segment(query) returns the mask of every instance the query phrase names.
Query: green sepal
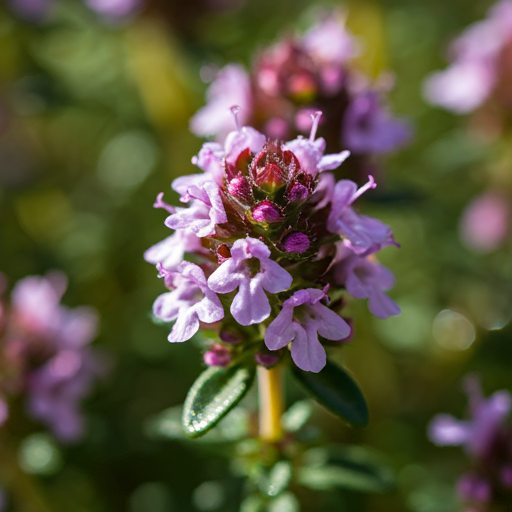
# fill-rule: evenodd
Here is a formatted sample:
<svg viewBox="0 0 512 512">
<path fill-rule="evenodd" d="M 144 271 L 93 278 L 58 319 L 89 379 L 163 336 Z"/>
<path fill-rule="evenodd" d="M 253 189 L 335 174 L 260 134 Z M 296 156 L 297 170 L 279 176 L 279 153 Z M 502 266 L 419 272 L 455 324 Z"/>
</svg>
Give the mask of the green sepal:
<svg viewBox="0 0 512 512">
<path fill-rule="evenodd" d="M 310 395 L 319 403 L 355 427 L 363 427 L 367 425 L 369 420 L 369 413 L 365 398 L 359 387 L 345 369 L 327 360 L 326 366 L 318 373 L 308 372 L 301 370 L 297 367 L 293 366 L 292 371 L 295 377 Z"/>
<path fill-rule="evenodd" d="M 190 389 L 183 407 L 182 425 L 186 435 L 192 438 L 200 437 L 210 430 L 230 411 L 236 406 L 249 390 L 253 383 L 256 370 L 254 365 L 240 363 L 226 368 L 210 367 L 201 374 Z"/>
</svg>

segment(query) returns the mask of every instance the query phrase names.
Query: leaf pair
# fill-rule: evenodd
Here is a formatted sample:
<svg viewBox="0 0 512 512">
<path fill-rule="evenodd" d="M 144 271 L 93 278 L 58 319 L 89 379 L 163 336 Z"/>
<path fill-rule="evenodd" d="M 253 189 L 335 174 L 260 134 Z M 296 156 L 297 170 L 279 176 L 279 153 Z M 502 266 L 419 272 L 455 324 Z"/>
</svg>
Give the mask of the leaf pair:
<svg viewBox="0 0 512 512">
<path fill-rule="evenodd" d="M 226 368 L 211 367 L 204 371 L 195 382 L 189 392 L 183 408 L 182 422 L 186 435 L 192 438 L 202 436 L 217 424 L 229 411 L 235 407 L 250 389 L 254 381 L 256 369 L 254 365 L 242 363 Z M 362 427 L 367 425 L 369 418 L 368 409 L 363 394 L 353 379 L 343 368 L 328 361 L 323 370 L 317 374 L 303 371 L 294 366 L 292 371 L 294 376 L 310 395 L 318 402 L 353 426 Z"/>
</svg>

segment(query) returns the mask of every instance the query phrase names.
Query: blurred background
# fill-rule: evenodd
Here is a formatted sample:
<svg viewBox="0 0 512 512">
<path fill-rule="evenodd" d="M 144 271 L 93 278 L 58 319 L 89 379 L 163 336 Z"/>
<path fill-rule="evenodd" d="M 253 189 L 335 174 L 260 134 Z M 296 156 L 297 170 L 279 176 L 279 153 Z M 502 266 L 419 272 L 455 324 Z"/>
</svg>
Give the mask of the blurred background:
<svg viewBox="0 0 512 512">
<path fill-rule="evenodd" d="M 500 240 L 493 244 L 479 243 L 464 231 L 464 216 L 469 203 L 491 186 L 503 191 L 512 190 L 512 135 L 505 126 L 499 133 L 485 120 L 455 115 L 429 105 L 422 97 L 423 80 L 431 72 L 445 67 L 448 41 L 472 22 L 483 17 L 491 2 L 478 0 L 398 0 L 330 2 L 287 0 L 4 0 L 0 8 L 0 268 L 11 286 L 24 276 L 61 268 L 71 283 L 62 302 L 70 306 L 91 305 L 101 314 L 101 329 L 95 345 L 110 354 L 113 369 L 87 401 L 88 433 L 81 443 L 62 447 L 34 421 L 8 427 L 28 495 L 26 512 L 147 512 L 238 511 L 244 480 L 232 474 L 220 451 L 197 443 L 148 437 L 146 421 L 164 409 L 181 403 L 204 363 L 194 342 L 170 346 L 166 329 L 151 322 L 151 303 L 164 289 L 153 266 L 142 260 L 143 251 L 169 234 L 164 212 L 151 208 L 157 193 L 165 190 L 168 202 L 178 201 L 168 184 L 177 176 L 194 171 L 190 161 L 204 142 L 188 131 L 189 118 L 204 104 L 204 93 L 216 70 L 231 61 L 249 66 L 257 50 L 274 42 L 284 33 L 307 28 L 318 6 L 347 8 L 347 26 L 362 43 L 363 52 L 355 64 L 375 79 L 383 70 L 392 70 L 397 81 L 389 101 L 395 114 L 408 117 L 416 127 L 412 145 L 384 161 L 385 175 L 376 194 L 366 199 L 365 212 L 389 223 L 402 247 L 383 250 L 381 261 L 397 275 L 397 284 L 390 294 L 402 307 L 402 315 L 382 321 L 370 316 L 364 303 L 351 305 L 356 319 L 356 337 L 336 358 L 352 371 L 367 396 L 371 413 L 370 425 L 362 431 L 352 430 L 318 406 L 310 422 L 322 428 L 329 440 L 367 444 L 383 453 L 397 473 L 397 488 L 388 494 L 369 497 L 359 493 L 298 491 L 303 511 L 398 512 L 452 512 L 458 509 L 452 486 L 467 462 L 461 450 L 436 448 L 426 438 L 426 426 L 434 414 L 445 411 L 461 418 L 467 404 L 459 383 L 466 373 L 479 372 L 486 394 L 502 388 L 512 389 L 512 299 L 510 211 Z M 287 399 L 289 405 L 304 395 L 290 384 Z"/>
</svg>

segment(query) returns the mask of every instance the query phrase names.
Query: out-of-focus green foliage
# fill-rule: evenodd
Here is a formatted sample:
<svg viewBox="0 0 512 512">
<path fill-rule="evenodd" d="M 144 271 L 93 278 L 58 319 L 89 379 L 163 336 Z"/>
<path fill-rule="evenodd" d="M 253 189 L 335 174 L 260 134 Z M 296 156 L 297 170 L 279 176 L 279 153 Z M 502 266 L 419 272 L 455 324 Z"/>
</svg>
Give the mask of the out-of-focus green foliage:
<svg viewBox="0 0 512 512">
<path fill-rule="evenodd" d="M 8 424 L 8 432 L 0 432 L 0 485 L 13 485 L 10 512 L 140 512 L 239 511 L 265 510 L 260 498 L 245 498 L 243 462 L 254 447 L 239 444 L 231 466 L 213 441 L 206 452 L 178 440 L 175 412 L 149 419 L 181 402 L 202 368 L 197 341 L 170 346 L 164 329 L 150 322 L 151 301 L 164 290 L 153 267 L 142 260 L 143 251 L 168 234 L 163 213 L 150 207 L 161 189 L 177 200 L 168 186 L 174 177 L 194 171 L 190 160 L 203 143 L 188 132 L 188 119 L 203 103 L 205 65 L 221 66 L 230 61 L 249 63 L 254 52 L 287 31 L 308 25 L 317 2 L 254 0 L 223 2 L 177 2 L 148 2 L 136 16 L 123 22 L 105 22 L 78 0 L 59 1 L 47 22 L 30 25 L 3 5 L 0 10 L 0 269 L 12 284 L 22 277 L 57 268 L 68 274 L 71 284 L 64 301 L 72 306 L 90 303 L 101 313 L 101 332 L 96 344 L 104 348 L 115 362 L 110 375 L 86 404 L 90 428 L 82 444 L 60 447 L 36 423 Z M 385 453 L 397 473 L 397 489 L 381 496 L 337 489 L 341 471 L 332 464 L 325 479 L 302 473 L 302 478 L 318 490 L 329 481 L 335 489 L 327 493 L 287 487 L 287 469 L 274 467 L 267 477 L 282 492 L 271 505 L 274 512 L 301 511 L 400 512 L 453 512 L 457 508 L 452 485 L 466 463 L 459 450 L 439 450 L 426 440 L 425 429 L 430 418 L 440 410 L 461 416 L 465 403 L 457 382 L 469 371 L 480 371 L 486 391 L 512 387 L 511 300 L 512 262 L 510 246 L 485 256 L 470 253 L 458 239 L 458 222 L 464 206 L 485 184 L 490 174 L 510 176 L 512 169 L 509 140 L 491 151 L 466 130 L 464 120 L 427 105 L 421 97 L 421 82 L 430 71 L 444 66 L 443 53 L 450 38 L 484 13 L 490 2 L 475 0 L 403 0 L 346 1 L 349 28 L 365 42 L 358 66 L 375 78 L 385 69 L 393 70 L 397 83 L 391 99 L 395 111 L 412 119 L 417 129 L 413 146 L 386 161 L 384 177 L 366 210 L 392 226 L 402 249 L 386 248 L 381 260 L 398 275 L 392 295 L 402 308 L 401 316 L 383 321 L 371 317 L 361 303 L 357 308 L 356 336 L 338 357 L 356 377 L 368 400 L 371 421 L 365 430 L 352 430 L 315 405 L 311 417 L 335 443 L 363 443 Z M 289 432 L 300 431 L 304 440 L 318 435 L 313 426 L 301 425 L 309 410 L 288 411 L 284 424 Z M 237 440 L 223 422 L 207 436 Z M 387 486 L 387 475 L 369 474 L 366 484 Z M 304 397 L 291 385 L 287 399 L 290 404 Z M 250 409 L 256 402 L 251 392 L 242 402 Z M 366 485 L 358 473 L 355 488 Z"/>
</svg>

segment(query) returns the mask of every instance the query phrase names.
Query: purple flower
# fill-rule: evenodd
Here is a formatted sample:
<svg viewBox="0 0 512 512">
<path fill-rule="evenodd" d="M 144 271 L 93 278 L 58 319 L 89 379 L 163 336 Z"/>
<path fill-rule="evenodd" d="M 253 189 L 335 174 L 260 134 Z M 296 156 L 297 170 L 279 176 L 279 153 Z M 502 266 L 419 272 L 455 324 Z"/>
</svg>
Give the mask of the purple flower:
<svg viewBox="0 0 512 512">
<path fill-rule="evenodd" d="M 265 292 L 278 293 L 288 289 L 292 283 L 292 276 L 278 264 L 270 258 L 270 249 L 262 242 L 256 239 L 249 237 L 235 241 L 231 249 L 231 257 L 222 263 L 208 279 L 208 286 L 217 293 L 228 293 L 240 288 L 232 302 L 230 310 L 236 321 L 242 325 L 246 326 L 264 321 L 271 314 L 271 307 Z"/>
<path fill-rule="evenodd" d="M 431 74 L 426 80 L 424 86 L 424 95 L 431 104 L 439 106 L 459 114 L 469 113 L 477 108 L 486 100 L 493 90 L 496 79 L 492 66 L 488 63 L 475 60 L 457 62 L 445 70 Z"/>
<path fill-rule="evenodd" d="M 59 352 L 43 366 L 31 374 L 28 381 L 28 410 L 30 415 L 46 424 L 61 441 L 74 441 L 83 435 L 84 425 L 84 419 L 79 406 L 81 400 L 88 395 L 93 382 L 102 370 L 103 366 L 95 354 L 89 349 L 84 348 L 76 350 L 68 349 Z"/>
<path fill-rule="evenodd" d="M 240 105 L 240 125 L 245 125 L 252 111 L 252 99 L 250 79 L 242 66 L 230 64 L 221 69 L 217 77 L 208 88 L 207 95 L 207 105 L 198 111 L 192 118 L 190 122 L 190 130 L 197 136 L 208 136 L 215 135 L 218 140 L 224 140 L 228 133 L 232 131 L 233 123 L 230 107 L 234 105 Z"/>
<path fill-rule="evenodd" d="M 360 257 L 349 249 L 341 245 L 338 249 L 340 256 L 338 256 L 338 262 L 334 267 L 335 280 L 340 284 L 344 284 L 348 292 L 354 297 L 360 299 L 368 298 L 368 307 L 371 313 L 377 317 L 383 319 L 393 316 L 399 315 L 401 311 L 400 307 L 389 297 L 382 292 L 393 287 L 395 283 L 395 278 L 392 272 L 385 267 L 377 263 L 372 262 L 369 258 Z"/>
<path fill-rule="evenodd" d="M 458 420 L 450 415 L 444 414 L 437 415 L 430 423 L 428 429 L 428 437 L 435 445 L 442 446 L 463 445 L 468 454 L 472 457 L 479 460 L 486 459 L 490 454 L 494 444 L 501 431 L 502 425 L 512 409 L 512 398 L 509 392 L 504 390 L 496 392 L 485 400 L 478 382 L 475 378 L 468 378 L 465 383 L 466 391 L 469 398 L 471 419 L 466 421 Z"/>
<path fill-rule="evenodd" d="M 344 65 L 357 54 L 357 47 L 353 37 L 346 28 L 344 24 L 330 18 L 314 26 L 305 33 L 303 37 L 303 43 L 304 47 L 311 57 L 325 64 L 340 66 Z"/>
<path fill-rule="evenodd" d="M 459 498 L 464 502 L 476 502 L 485 503 L 490 501 L 492 497 L 492 489 L 490 483 L 485 479 L 475 474 L 467 473 L 461 476 L 458 481 L 456 487 Z"/>
<path fill-rule="evenodd" d="M 471 112 L 483 104 L 492 93 L 499 77 L 500 55 L 505 46 L 512 41 L 512 2 L 508 0 L 501 0 L 490 9 L 487 18 L 470 26 L 450 45 L 449 52 L 452 65 L 444 71 L 434 73 L 427 78 L 424 87 L 424 93 L 429 102 L 460 114 Z"/>
<path fill-rule="evenodd" d="M 367 216 L 357 214 L 350 205 L 367 190 L 376 186 L 373 176 L 369 176 L 369 182 L 358 190 L 356 183 L 349 180 L 341 180 L 335 185 L 331 209 L 326 226 L 330 232 L 339 234 L 346 238 L 343 243 L 350 249 L 360 256 L 365 256 L 375 252 L 388 245 L 398 245 L 393 238 L 391 228 L 378 220 Z"/>
<path fill-rule="evenodd" d="M 169 274 L 172 284 L 175 289 L 158 297 L 153 306 L 153 312 L 156 317 L 168 322 L 176 320 L 168 339 L 171 342 L 182 342 L 191 338 L 199 329 L 200 321 L 206 323 L 214 323 L 224 318 L 224 312 L 220 301 L 216 294 L 209 288 L 203 271 L 198 265 L 185 261 L 178 266 L 177 272 Z"/>
<path fill-rule="evenodd" d="M 68 348 L 75 349 L 83 347 L 91 342 L 96 337 L 98 329 L 98 316 L 95 310 L 89 307 L 85 306 L 69 309 L 64 306 L 60 306 L 59 328 L 56 334 L 56 341 L 58 346 L 63 349 Z"/>
<path fill-rule="evenodd" d="M 113 20 L 127 17 L 133 14 L 142 4 L 144 0 L 85 0 L 86 5 L 100 15 Z"/>
<path fill-rule="evenodd" d="M 55 5 L 55 0 L 8 0 L 8 6 L 13 12 L 21 18 L 29 22 L 33 22 L 38 23 L 46 20 L 50 14 Z"/>
<path fill-rule="evenodd" d="M 204 362 L 207 366 L 226 367 L 231 362 L 231 358 L 230 351 L 225 347 L 219 344 L 215 344 L 207 351 L 205 353 L 203 357 Z"/>
<path fill-rule="evenodd" d="M 198 155 L 192 158 L 192 163 L 204 171 L 202 174 L 195 174 L 182 176 L 175 179 L 170 187 L 181 195 L 180 201 L 187 203 L 190 199 L 187 192 L 190 186 L 198 186 L 207 181 L 212 181 L 221 187 L 225 174 L 224 172 L 223 161 L 225 154 L 224 148 L 220 144 L 213 142 L 208 142 L 203 145 Z"/>
<path fill-rule="evenodd" d="M 270 350 L 277 350 L 283 348 L 291 342 L 291 356 L 296 365 L 303 370 L 319 373 L 326 364 L 326 353 L 318 338 L 318 334 L 330 340 L 340 340 L 349 336 L 351 330 L 349 325 L 339 316 L 320 302 L 326 296 L 325 291 L 311 288 L 296 291 L 293 296 L 285 301 L 279 314 L 266 330 L 265 343 Z"/>
<path fill-rule="evenodd" d="M 496 191 L 489 190 L 473 199 L 465 208 L 459 224 L 459 231 L 461 239 L 468 248 L 476 252 L 487 253 L 499 248 L 504 242 L 509 232 L 511 211 L 510 202 L 507 197 Z"/>
<path fill-rule="evenodd" d="M 320 120 L 321 112 L 316 112 L 312 117 L 313 122 L 309 139 L 306 139 L 300 136 L 298 138 L 288 142 L 284 145 L 285 149 L 290 150 L 297 158 L 303 170 L 314 177 L 320 172 L 324 171 L 333 170 L 340 166 L 350 155 L 350 151 L 343 151 L 337 154 L 323 155 L 326 145 L 325 140 L 321 137 L 315 140 L 317 130 Z"/>
<path fill-rule="evenodd" d="M 171 271 L 176 269 L 183 259 L 185 253 L 200 253 L 204 251 L 200 239 L 193 233 L 183 230 L 177 230 L 174 234 L 170 236 L 148 249 L 144 254 L 144 258 L 148 263 L 156 264 L 161 263 L 164 269 Z"/>
<path fill-rule="evenodd" d="M 15 286 L 11 295 L 11 302 L 16 322 L 23 330 L 45 337 L 51 336 L 58 332 L 61 315 L 60 300 L 67 286 L 66 278 L 63 273 L 54 272 L 45 277 L 35 276 L 29 276 L 19 281 Z"/>
<path fill-rule="evenodd" d="M 220 195 L 218 185 L 210 181 L 202 183 L 200 186 L 193 185 L 188 188 L 189 197 L 194 200 L 189 208 L 177 208 L 175 213 L 170 215 L 165 222 L 166 226 L 176 230 L 182 229 L 195 234 L 199 237 L 203 237 L 215 234 L 215 225 L 227 222 L 227 216 Z"/>
<path fill-rule="evenodd" d="M 320 172 L 327 170 L 333 170 L 340 166 L 350 155 L 350 151 L 343 151 L 339 154 L 323 155 L 325 148 L 325 141 L 322 137 L 313 141 L 300 137 L 296 139 L 288 142 L 283 146 L 288 150 L 292 151 L 299 161 L 302 169 L 314 177 Z"/>
<path fill-rule="evenodd" d="M 373 91 L 368 91 L 353 99 L 346 111 L 343 121 L 343 143 L 349 149 L 357 153 L 381 154 L 393 151 L 407 144 L 411 137 L 411 129 L 408 123 L 402 119 L 394 118 L 379 105 L 377 93 Z"/>
<path fill-rule="evenodd" d="M 195 174 L 183 176 L 175 179 L 172 184 L 172 188 L 181 195 L 180 201 L 187 202 L 190 200 L 189 188 L 194 186 L 200 187 L 204 182 L 211 181 L 222 187 L 226 175 L 225 170 L 224 161 L 229 165 L 235 165 L 238 158 L 244 150 L 248 149 L 253 153 L 258 153 L 262 148 L 265 142 L 265 136 L 254 129 L 250 127 L 243 127 L 235 131 L 231 131 L 228 135 L 223 148 L 219 143 L 205 143 L 197 156 L 192 159 L 192 163 L 201 168 L 205 172 L 202 174 Z M 235 117 L 239 114 L 236 110 Z"/>
</svg>

